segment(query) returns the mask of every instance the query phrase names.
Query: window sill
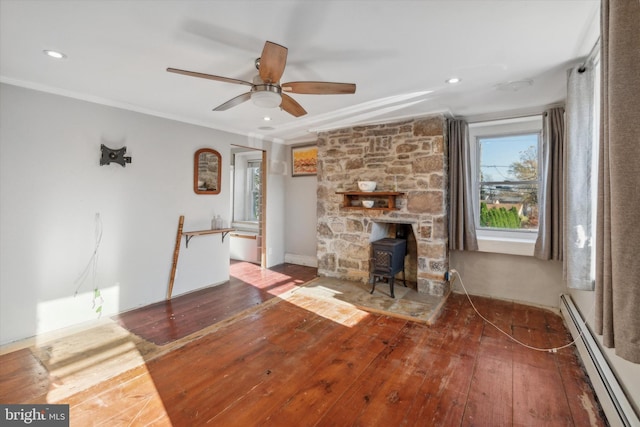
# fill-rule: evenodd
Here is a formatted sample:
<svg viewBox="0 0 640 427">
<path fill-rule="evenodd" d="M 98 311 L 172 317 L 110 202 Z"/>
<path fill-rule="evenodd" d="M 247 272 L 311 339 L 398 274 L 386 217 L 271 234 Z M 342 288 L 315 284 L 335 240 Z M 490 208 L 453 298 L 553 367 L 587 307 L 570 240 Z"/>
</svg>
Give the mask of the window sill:
<svg viewBox="0 0 640 427">
<path fill-rule="evenodd" d="M 537 234 L 529 233 L 520 237 L 511 237 L 490 235 L 490 232 L 477 231 L 478 250 L 481 252 L 500 253 L 505 254 L 525 256 L 533 256 Z"/>
<path fill-rule="evenodd" d="M 232 223 L 232 227 L 240 231 L 251 231 L 258 232 L 259 230 L 259 223 L 256 221 L 235 221 L 233 222 Z"/>
</svg>

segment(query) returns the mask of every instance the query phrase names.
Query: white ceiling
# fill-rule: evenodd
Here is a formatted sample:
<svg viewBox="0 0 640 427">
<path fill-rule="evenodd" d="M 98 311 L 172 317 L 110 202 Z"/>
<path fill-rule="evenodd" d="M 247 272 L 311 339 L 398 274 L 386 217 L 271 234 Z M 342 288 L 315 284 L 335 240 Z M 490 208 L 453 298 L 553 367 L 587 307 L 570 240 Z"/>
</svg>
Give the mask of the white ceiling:
<svg viewBox="0 0 640 427">
<path fill-rule="evenodd" d="M 438 112 L 471 118 L 528 112 L 564 100 L 566 68 L 588 54 L 598 36 L 600 0 L 394 1 L 389 0 L 321 1 L 232 0 L 162 1 L 141 0 L 121 1 L 93 0 L 0 0 L 0 81 L 243 134 L 293 141 L 311 139 L 313 131 L 366 123 L 375 123 Z M 167 66 L 250 81 L 256 73 L 254 63 L 267 40 L 289 47 L 283 81 L 312 80 L 357 83 L 355 95 L 292 95 L 309 113 L 297 119 L 278 109 L 266 110 L 249 102 L 220 113 L 211 109 L 248 90 L 246 86 L 195 78 L 165 72 Z M 516 91 L 500 89 L 502 83 L 532 79 L 533 85 Z M 60 50 L 68 56 L 63 60 L 54 60 L 41 53 L 45 49 Z M 447 85 L 444 80 L 455 75 L 463 80 L 457 85 Z M 269 123 L 263 120 L 265 114 L 273 117 Z"/>
</svg>

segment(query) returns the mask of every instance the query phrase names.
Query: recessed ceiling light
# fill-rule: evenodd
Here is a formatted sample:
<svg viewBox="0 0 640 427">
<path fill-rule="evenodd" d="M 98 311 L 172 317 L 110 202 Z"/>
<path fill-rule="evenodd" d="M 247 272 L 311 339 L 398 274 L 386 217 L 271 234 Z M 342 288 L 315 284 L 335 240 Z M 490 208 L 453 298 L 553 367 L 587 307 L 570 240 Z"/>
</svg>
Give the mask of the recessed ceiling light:
<svg viewBox="0 0 640 427">
<path fill-rule="evenodd" d="M 263 120 L 266 121 L 270 121 L 271 119 L 271 117 L 267 116 L 263 117 Z"/>
<path fill-rule="evenodd" d="M 448 79 L 444 82 L 451 84 L 459 83 L 461 80 L 461 79 L 457 77 L 453 77 Z"/>
<path fill-rule="evenodd" d="M 66 55 L 63 53 L 57 51 L 51 50 L 45 50 L 42 52 L 50 57 L 57 59 L 62 59 L 66 58 Z"/>
</svg>

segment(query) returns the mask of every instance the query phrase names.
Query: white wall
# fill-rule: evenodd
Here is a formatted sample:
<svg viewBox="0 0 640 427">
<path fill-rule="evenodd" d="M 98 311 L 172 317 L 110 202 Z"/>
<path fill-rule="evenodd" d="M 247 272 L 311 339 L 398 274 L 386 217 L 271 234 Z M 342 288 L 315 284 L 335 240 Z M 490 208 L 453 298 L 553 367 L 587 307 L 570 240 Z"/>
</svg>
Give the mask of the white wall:
<svg viewBox="0 0 640 427">
<path fill-rule="evenodd" d="M 179 216 L 185 215 L 185 230 L 209 229 L 213 212 L 230 221 L 229 160 L 230 144 L 249 145 L 277 152 L 268 154 L 275 163 L 282 152 L 277 146 L 260 140 L 3 84 L 0 93 L 0 344 L 97 318 L 91 307 L 91 291 L 95 284 L 103 291 L 105 316 L 165 299 Z M 193 237 L 187 250 L 183 239 L 173 295 L 229 280 L 228 239 L 223 244 L 219 235 Z M 223 157 L 222 188 L 220 195 L 196 195 L 193 190 L 193 157 L 196 149 L 210 147 L 219 151 Z M 133 161 L 124 168 L 117 164 L 99 166 L 101 143 L 113 148 L 125 146 Z M 283 217 L 282 187 L 277 177 L 269 188 L 269 195 L 279 206 L 267 206 L 274 218 Z M 103 232 L 94 277 L 92 269 L 86 270 L 94 249 L 97 213 L 101 220 Z M 272 265 L 283 260 L 283 236 L 272 231 Z M 84 281 L 79 279 L 85 271 L 89 273 Z M 81 292 L 74 298 L 77 286 Z M 274 226 L 267 223 L 268 232 Z"/>
<path fill-rule="evenodd" d="M 450 268 L 458 271 L 468 292 L 472 295 L 486 296 L 559 309 L 559 296 L 566 291 L 562 278 L 562 263 L 555 261 L 543 261 L 532 257 L 524 256 L 479 252 L 459 251 L 450 251 Z M 456 292 L 463 292 L 460 282 L 455 280 L 452 289 Z"/>
<path fill-rule="evenodd" d="M 317 187 L 317 176 L 307 176 L 291 177 L 290 167 L 285 184 L 285 203 L 287 207 L 285 211 L 286 224 L 285 243 L 285 261 L 303 265 L 317 266 Z M 291 150 L 288 146 L 287 158 L 290 165 L 291 159 Z"/>
<path fill-rule="evenodd" d="M 285 195 L 286 191 L 285 182 L 288 171 L 287 168 L 286 154 L 289 148 L 280 144 L 272 144 L 267 151 L 268 155 L 267 178 L 267 209 L 266 213 L 267 221 L 266 235 L 267 243 L 266 254 L 267 262 L 266 266 L 269 267 L 280 264 L 285 262 L 285 237 L 289 232 L 286 227 L 285 218 L 286 207 L 285 202 Z"/>
</svg>

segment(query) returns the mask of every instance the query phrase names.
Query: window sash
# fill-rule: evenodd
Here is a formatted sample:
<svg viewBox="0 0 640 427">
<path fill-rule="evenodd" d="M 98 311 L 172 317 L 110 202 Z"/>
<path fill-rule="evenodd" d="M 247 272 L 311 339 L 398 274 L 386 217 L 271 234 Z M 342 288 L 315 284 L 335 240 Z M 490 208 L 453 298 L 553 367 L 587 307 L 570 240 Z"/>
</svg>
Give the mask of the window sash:
<svg viewBox="0 0 640 427">
<path fill-rule="evenodd" d="M 540 180 L 534 180 L 516 181 L 512 181 L 506 180 L 508 181 L 479 181 L 480 186 L 481 185 L 529 185 L 533 184 L 538 185 L 540 184 Z"/>
<path fill-rule="evenodd" d="M 476 151 L 476 184 L 477 182 L 476 194 L 478 202 L 477 206 L 477 210 L 474 215 L 477 229 L 488 231 L 499 231 L 507 233 L 537 233 L 538 230 L 537 223 L 535 227 L 509 228 L 503 227 L 490 227 L 482 225 L 480 208 L 483 201 L 481 198 L 483 186 L 528 186 L 526 185 L 536 186 L 536 201 L 535 205 L 537 211 L 539 199 L 540 201 L 542 162 L 542 137 L 540 129 L 533 131 L 520 131 L 505 133 L 500 132 L 477 135 L 475 139 Z M 485 140 L 524 136 L 535 135 L 537 143 L 536 146 L 537 168 L 536 175 L 537 179 L 533 180 L 491 180 L 481 181 L 482 163 L 482 141 Z"/>
</svg>

